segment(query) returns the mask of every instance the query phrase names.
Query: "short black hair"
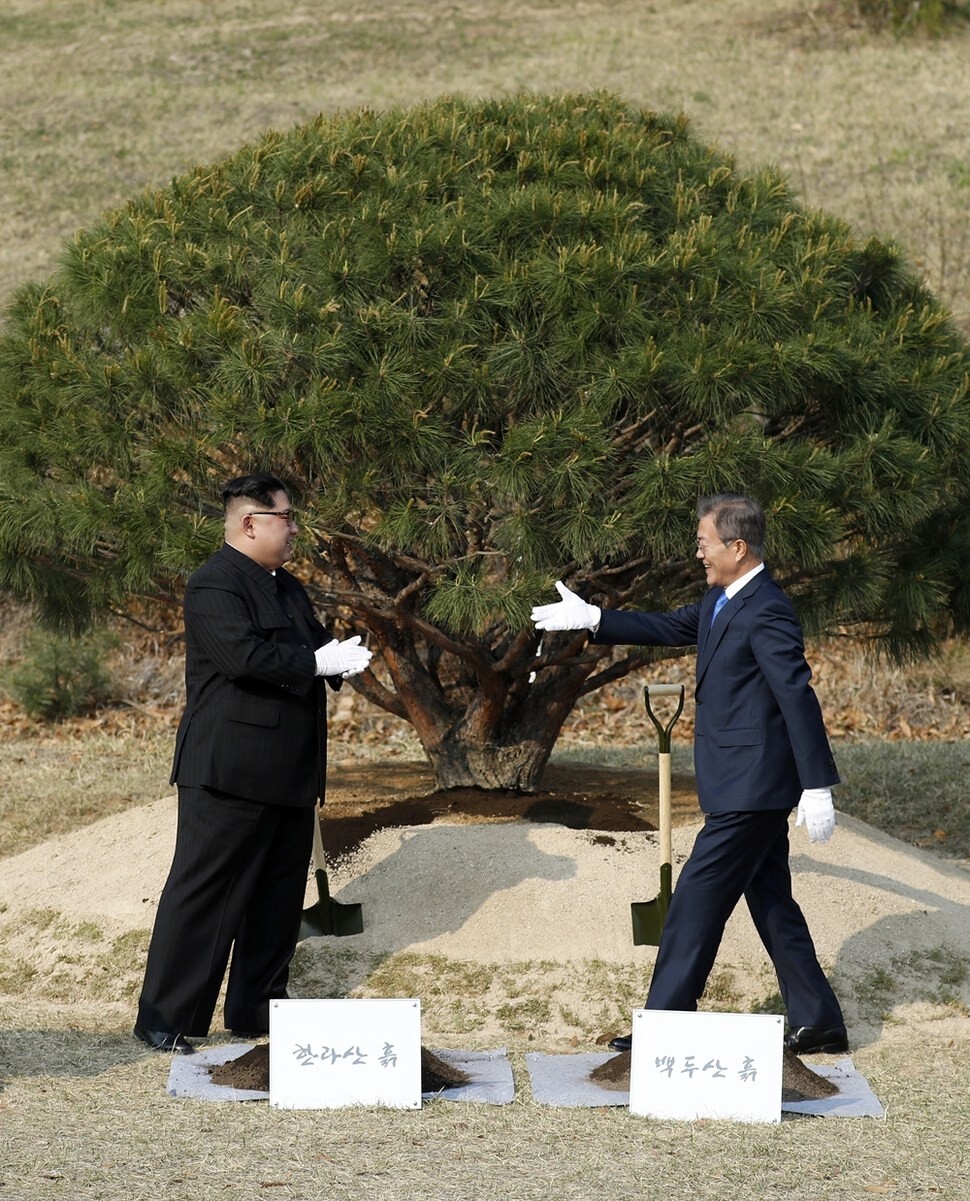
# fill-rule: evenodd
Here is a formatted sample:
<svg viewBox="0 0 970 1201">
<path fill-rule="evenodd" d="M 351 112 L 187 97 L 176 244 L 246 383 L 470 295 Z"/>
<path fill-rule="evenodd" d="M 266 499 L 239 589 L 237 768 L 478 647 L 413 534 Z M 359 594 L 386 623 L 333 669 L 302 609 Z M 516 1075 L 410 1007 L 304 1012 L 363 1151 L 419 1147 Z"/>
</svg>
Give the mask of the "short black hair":
<svg viewBox="0 0 970 1201">
<path fill-rule="evenodd" d="M 745 541 L 752 554 L 759 559 L 763 557 L 765 537 L 765 515 L 760 505 L 753 499 L 738 494 L 723 493 L 702 497 L 697 503 L 697 517 L 712 516 L 718 535 L 724 543 L 739 539 Z"/>
<path fill-rule="evenodd" d="M 224 510 L 228 509 L 230 503 L 238 498 L 244 498 L 266 508 L 271 508 L 275 501 L 275 494 L 281 491 L 288 493 L 288 488 L 282 480 L 268 473 L 261 473 L 238 477 L 226 483 L 221 493 Z"/>
</svg>

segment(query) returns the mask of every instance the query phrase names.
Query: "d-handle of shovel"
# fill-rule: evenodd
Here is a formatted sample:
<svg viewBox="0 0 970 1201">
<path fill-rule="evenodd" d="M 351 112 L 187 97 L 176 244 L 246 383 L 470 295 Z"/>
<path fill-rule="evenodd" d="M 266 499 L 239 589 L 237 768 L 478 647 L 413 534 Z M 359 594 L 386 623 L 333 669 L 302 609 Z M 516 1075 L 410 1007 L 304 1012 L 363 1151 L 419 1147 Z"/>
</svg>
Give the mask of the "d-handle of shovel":
<svg viewBox="0 0 970 1201">
<path fill-rule="evenodd" d="M 683 710 L 685 701 L 685 690 L 684 685 L 676 684 L 647 684 L 644 689 L 644 700 L 647 713 L 658 733 L 658 749 L 660 753 L 671 754 L 671 733 L 674 725 Z M 666 725 L 663 725 L 651 707 L 651 697 L 659 698 L 666 696 L 675 696 L 679 698 L 676 710 Z"/>
</svg>

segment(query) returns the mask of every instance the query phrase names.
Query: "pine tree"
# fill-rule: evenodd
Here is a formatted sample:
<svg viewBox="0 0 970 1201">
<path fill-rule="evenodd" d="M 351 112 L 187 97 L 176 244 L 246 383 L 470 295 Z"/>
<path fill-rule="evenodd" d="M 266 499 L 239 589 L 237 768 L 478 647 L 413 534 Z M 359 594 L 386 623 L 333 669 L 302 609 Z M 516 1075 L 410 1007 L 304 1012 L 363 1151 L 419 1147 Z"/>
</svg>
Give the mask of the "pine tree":
<svg viewBox="0 0 970 1201">
<path fill-rule="evenodd" d="M 970 351 L 946 313 L 892 244 L 859 240 L 842 221 L 802 207 L 775 169 L 742 174 L 728 155 L 695 139 L 685 118 L 641 111 L 608 94 L 472 102 L 450 97 L 409 110 L 349 113 L 278 133 L 135 200 L 75 237 L 52 280 L 22 288 L 11 306 L 0 348 L 0 585 L 66 626 L 150 597 L 172 597 L 221 536 L 215 499 L 225 478 L 266 468 L 286 477 L 302 509 L 305 545 L 320 606 L 380 650 L 379 671 L 354 682 L 373 702 L 413 723 L 443 785 L 534 788 L 563 721 L 578 697 L 633 670 L 644 658 L 563 635 L 537 639 L 527 615 L 560 575 L 595 604 L 666 608 L 698 598 L 704 585 L 692 557 L 697 495 L 728 489 L 758 496 L 769 515 L 768 560 L 811 633 L 839 627 L 867 633 L 897 656 L 927 652 L 942 633 L 967 627 L 967 515 L 970 484 Z"/>
</svg>

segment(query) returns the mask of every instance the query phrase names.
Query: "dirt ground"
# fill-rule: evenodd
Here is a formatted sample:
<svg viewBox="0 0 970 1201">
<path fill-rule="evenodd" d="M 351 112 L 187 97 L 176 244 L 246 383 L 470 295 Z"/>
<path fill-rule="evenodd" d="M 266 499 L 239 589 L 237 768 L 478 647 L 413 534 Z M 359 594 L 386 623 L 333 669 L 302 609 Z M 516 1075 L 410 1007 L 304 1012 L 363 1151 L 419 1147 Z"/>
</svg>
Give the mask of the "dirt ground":
<svg viewBox="0 0 970 1201">
<path fill-rule="evenodd" d="M 550 765 L 543 774 L 543 790 L 533 794 L 489 791 L 471 788 L 435 792 L 431 769 L 416 762 L 335 764 L 328 769 L 326 805 L 322 825 L 324 845 L 328 860 L 335 861 L 353 853 L 375 830 L 426 825 L 442 819 L 454 824 L 524 821 L 565 826 L 570 829 L 620 833 L 656 831 L 658 822 L 657 775 L 647 770 L 610 769 L 599 767 Z M 672 780 L 672 824 L 677 827 L 698 819 L 699 814 L 693 778 L 675 775 Z"/>
</svg>

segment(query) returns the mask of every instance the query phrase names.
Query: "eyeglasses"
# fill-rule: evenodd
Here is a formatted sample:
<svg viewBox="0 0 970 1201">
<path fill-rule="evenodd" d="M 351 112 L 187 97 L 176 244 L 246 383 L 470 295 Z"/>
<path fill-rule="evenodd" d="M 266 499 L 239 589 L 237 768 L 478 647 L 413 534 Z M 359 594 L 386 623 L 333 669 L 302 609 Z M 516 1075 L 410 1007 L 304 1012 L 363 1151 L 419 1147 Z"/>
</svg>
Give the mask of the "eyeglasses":
<svg viewBox="0 0 970 1201">
<path fill-rule="evenodd" d="M 263 515 L 274 516 L 282 519 L 288 524 L 296 524 L 296 512 L 290 509 L 279 511 L 252 511 L 244 516 Z"/>
</svg>

